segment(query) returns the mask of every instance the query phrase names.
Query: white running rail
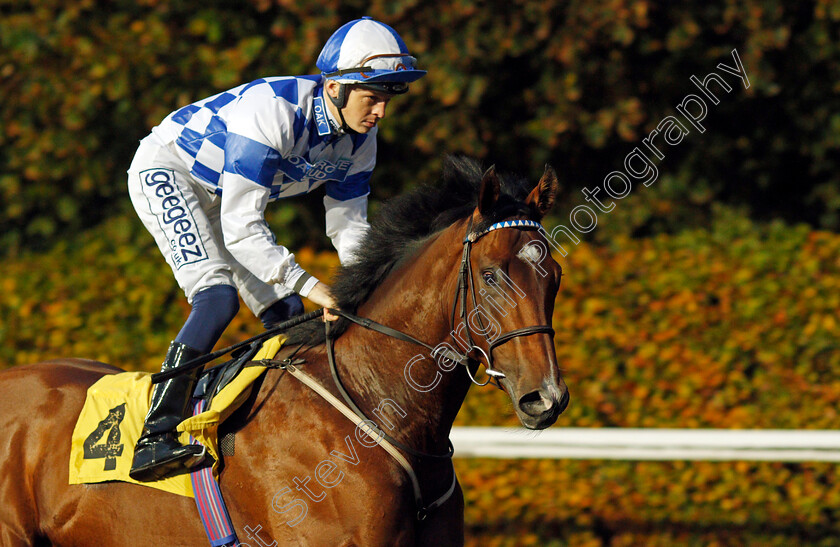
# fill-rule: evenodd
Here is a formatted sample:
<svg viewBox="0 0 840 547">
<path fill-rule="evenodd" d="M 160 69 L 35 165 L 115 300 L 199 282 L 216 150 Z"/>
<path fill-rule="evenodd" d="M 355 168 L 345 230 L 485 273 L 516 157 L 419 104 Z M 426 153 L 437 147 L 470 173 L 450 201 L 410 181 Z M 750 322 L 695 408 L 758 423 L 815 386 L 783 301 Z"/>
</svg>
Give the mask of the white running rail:
<svg viewBox="0 0 840 547">
<path fill-rule="evenodd" d="M 801 462 L 807 461 L 840 462 L 840 431 L 831 430 L 717 429 L 588 428 L 550 428 L 541 432 L 533 432 L 523 428 L 489 427 L 454 427 L 451 433 L 456 458 L 514 458 L 644 460 L 762 461 Z"/>
</svg>

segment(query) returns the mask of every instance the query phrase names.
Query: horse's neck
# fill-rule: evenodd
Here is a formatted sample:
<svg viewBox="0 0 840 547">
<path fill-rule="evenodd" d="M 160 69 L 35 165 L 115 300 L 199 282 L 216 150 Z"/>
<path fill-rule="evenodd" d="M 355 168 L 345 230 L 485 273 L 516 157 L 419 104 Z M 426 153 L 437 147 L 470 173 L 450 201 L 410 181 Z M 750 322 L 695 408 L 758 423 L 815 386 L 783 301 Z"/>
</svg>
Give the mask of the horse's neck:
<svg viewBox="0 0 840 547">
<path fill-rule="evenodd" d="M 336 360 L 345 383 L 363 410 L 391 436 L 420 450 L 437 453 L 446 452 L 449 432 L 471 382 L 460 366 L 449 372 L 442 371 L 426 348 L 392 338 L 354 325 L 336 343 Z M 431 240 L 411 259 L 390 275 L 359 310 L 360 315 L 402 331 L 432 346 L 451 339 L 449 335 L 451 330 L 449 312 L 455 292 L 461 247 L 462 227 L 460 222 Z"/>
</svg>

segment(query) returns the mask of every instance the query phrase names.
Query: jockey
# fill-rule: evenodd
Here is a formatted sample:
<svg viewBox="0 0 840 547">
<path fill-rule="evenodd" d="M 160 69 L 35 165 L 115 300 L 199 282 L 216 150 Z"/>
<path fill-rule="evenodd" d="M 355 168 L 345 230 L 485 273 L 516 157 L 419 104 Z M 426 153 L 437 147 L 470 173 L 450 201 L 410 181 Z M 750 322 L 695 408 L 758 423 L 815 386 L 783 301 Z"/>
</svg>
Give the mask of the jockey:
<svg viewBox="0 0 840 547">
<path fill-rule="evenodd" d="M 167 371 L 209 352 L 239 309 L 237 293 L 267 328 L 303 312 L 302 296 L 322 307 L 336 307 L 328 286 L 299 267 L 290 251 L 278 244 L 263 217 L 267 202 L 308 193 L 323 185 L 326 229 L 342 263 L 347 263 L 367 229 L 368 184 L 375 164 L 377 124 L 392 97 L 407 92 L 409 84 L 427 73 L 417 68 L 402 39 L 391 27 L 367 17 L 344 24 L 328 39 L 316 63 L 322 74 L 313 76 L 262 78 L 180 108 L 169 115 L 143 139 L 129 169 L 129 192 L 136 212 L 154 238 L 193 309 L 170 347 L 160 370 Z M 174 430 L 186 414 L 198 369 L 155 385 L 142 435 L 137 444 L 130 476 L 141 481 L 157 479 L 177 469 L 198 464 L 204 449 L 178 444 Z"/>
</svg>

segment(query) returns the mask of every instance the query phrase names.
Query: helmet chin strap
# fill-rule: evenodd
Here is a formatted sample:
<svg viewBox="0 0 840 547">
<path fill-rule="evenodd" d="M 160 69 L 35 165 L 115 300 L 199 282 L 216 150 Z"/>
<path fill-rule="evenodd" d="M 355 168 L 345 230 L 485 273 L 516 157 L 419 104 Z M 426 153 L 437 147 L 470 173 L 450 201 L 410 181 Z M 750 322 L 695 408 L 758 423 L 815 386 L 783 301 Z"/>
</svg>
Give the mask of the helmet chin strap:
<svg viewBox="0 0 840 547">
<path fill-rule="evenodd" d="M 326 93 L 338 111 L 341 124 L 340 128 L 350 134 L 356 134 L 357 132 L 348 126 L 343 115 L 343 110 L 346 106 L 348 98 L 347 88 L 347 84 L 339 83 L 339 92 L 337 97 L 333 97 L 330 93 Z"/>
</svg>

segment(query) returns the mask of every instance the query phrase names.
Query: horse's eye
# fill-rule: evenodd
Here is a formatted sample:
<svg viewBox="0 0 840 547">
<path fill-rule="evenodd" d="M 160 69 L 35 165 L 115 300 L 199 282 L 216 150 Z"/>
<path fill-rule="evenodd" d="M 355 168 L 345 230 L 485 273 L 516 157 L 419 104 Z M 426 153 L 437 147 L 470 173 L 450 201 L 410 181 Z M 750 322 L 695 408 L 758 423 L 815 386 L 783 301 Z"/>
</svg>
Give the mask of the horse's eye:
<svg viewBox="0 0 840 547">
<path fill-rule="evenodd" d="M 482 276 L 484 283 L 488 285 L 492 285 L 497 284 L 496 276 L 494 272 L 490 270 L 486 270 L 482 272 Z"/>
</svg>

